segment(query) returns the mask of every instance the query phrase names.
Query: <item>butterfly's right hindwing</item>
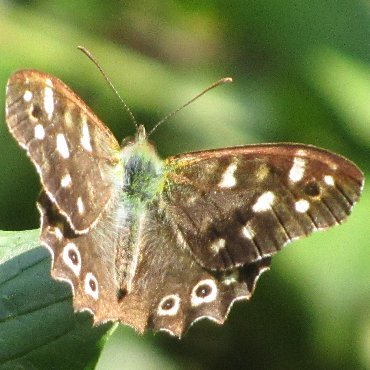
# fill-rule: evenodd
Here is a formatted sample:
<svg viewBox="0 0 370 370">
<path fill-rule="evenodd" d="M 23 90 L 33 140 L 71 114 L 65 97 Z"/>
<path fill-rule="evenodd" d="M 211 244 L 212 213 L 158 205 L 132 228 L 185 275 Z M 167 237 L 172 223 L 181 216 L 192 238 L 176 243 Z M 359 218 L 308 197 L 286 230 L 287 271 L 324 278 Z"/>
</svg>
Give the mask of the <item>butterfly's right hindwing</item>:
<svg viewBox="0 0 370 370">
<path fill-rule="evenodd" d="M 195 322 L 202 318 L 208 318 L 220 324 L 224 322 L 232 305 L 236 300 L 249 299 L 252 295 L 258 278 L 262 272 L 270 267 L 270 257 L 266 258 L 246 266 L 241 267 L 229 272 L 214 273 L 205 269 L 195 261 L 193 256 L 179 238 L 176 230 L 157 211 L 149 211 L 143 219 L 139 242 L 141 251 L 131 291 L 122 300 L 119 304 L 119 319 L 140 331 L 147 329 L 162 330 L 179 337 Z M 155 203 L 154 210 L 158 209 L 159 205 Z"/>
</svg>

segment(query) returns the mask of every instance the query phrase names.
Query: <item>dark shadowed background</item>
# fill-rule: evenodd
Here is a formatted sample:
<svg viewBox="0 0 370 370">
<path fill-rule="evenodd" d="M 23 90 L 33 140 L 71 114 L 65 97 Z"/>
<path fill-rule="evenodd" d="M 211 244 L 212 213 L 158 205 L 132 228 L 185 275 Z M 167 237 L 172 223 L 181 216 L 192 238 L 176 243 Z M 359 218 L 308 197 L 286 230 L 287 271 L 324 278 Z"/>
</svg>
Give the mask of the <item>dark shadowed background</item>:
<svg viewBox="0 0 370 370">
<path fill-rule="evenodd" d="M 344 155 L 357 163 L 368 176 L 370 160 L 370 7 L 367 1 L 295 1 L 291 0 L 207 1 L 77 1 L 0 1 L 0 100 L 4 107 L 5 84 L 9 75 L 17 69 L 34 68 L 56 75 L 74 89 L 113 131 L 119 140 L 134 133 L 134 125 L 96 68 L 75 46 L 82 44 L 92 51 L 140 122 L 148 128 L 214 81 L 225 76 L 232 76 L 235 83 L 214 90 L 160 127 L 153 137 L 161 155 L 166 156 L 186 151 L 253 143 L 289 141 L 317 145 Z M 227 368 L 274 369 L 370 369 L 370 192 L 366 187 L 362 199 L 344 225 L 294 243 L 274 259 L 272 270 L 264 274 L 251 301 L 236 303 L 224 327 L 204 320 L 194 325 L 181 342 L 162 333 L 139 336 L 132 329 L 121 326 L 106 345 L 99 363 L 98 369 L 223 369 Z M 36 173 L 29 161 L 5 129 L 4 109 L 0 109 L 0 229 L 19 230 L 37 228 L 39 224 L 35 203 L 40 187 Z"/>
</svg>

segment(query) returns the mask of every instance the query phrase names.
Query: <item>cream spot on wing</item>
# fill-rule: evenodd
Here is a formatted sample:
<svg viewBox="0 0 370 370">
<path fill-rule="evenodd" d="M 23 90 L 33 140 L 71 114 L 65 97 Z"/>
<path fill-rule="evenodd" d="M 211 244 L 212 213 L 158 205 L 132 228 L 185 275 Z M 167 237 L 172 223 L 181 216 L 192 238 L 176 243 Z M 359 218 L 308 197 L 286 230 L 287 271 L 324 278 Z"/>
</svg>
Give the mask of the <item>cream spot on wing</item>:
<svg viewBox="0 0 370 370">
<path fill-rule="evenodd" d="M 217 286 L 214 280 L 210 279 L 205 279 L 200 281 L 196 284 L 192 290 L 191 297 L 191 305 L 193 306 L 197 306 L 204 303 L 209 303 L 213 301 L 217 298 L 218 290 Z"/>
<path fill-rule="evenodd" d="M 87 151 L 92 152 L 91 140 L 90 135 L 88 124 L 86 120 L 86 116 L 83 116 L 82 121 L 82 132 L 81 141 L 80 141 L 83 148 L 85 148 Z"/>
<path fill-rule="evenodd" d="M 49 120 L 51 119 L 54 111 L 54 101 L 53 88 L 52 90 L 53 85 L 52 81 L 50 79 L 46 79 L 46 81 L 45 81 L 48 86 L 47 85 L 44 89 L 44 108 L 48 116 Z"/>
<path fill-rule="evenodd" d="M 210 248 L 214 253 L 215 254 L 219 253 L 220 250 L 224 248 L 225 248 L 226 240 L 222 238 L 218 238 L 220 239 L 216 239 L 210 246 Z"/>
<path fill-rule="evenodd" d="M 187 203 L 189 206 L 193 205 L 197 200 L 198 202 L 199 196 L 197 195 L 192 195 L 190 196 L 186 199 Z"/>
<path fill-rule="evenodd" d="M 23 96 L 24 101 L 29 102 L 30 102 L 33 96 L 32 92 L 28 90 L 26 90 Z"/>
<path fill-rule="evenodd" d="M 85 207 L 81 197 L 78 197 L 77 202 L 77 207 L 79 214 L 83 214 L 85 210 Z"/>
<path fill-rule="evenodd" d="M 181 246 L 187 246 L 187 244 L 185 240 L 181 231 L 179 230 L 177 230 L 176 233 L 177 244 L 179 244 Z"/>
<path fill-rule="evenodd" d="M 158 306 L 157 313 L 160 316 L 173 316 L 177 314 L 179 310 L 181 301 L 180 298 L 177 294 L 170 294 L 172 295 L 165 296 L 160 302 Z"/>
<path fill-rule="evenodd" d="M 333 176 L 329 175 L 325 175 L 327 176 L 324 176 L 324 181 L 327 185 L 332 186 L 336 185 L 335 184 L 335 182 Z"/>
<path fill-rule="evenodd" d="M 67 107 L 67 108 L 64 113 L 64 119 L 66 126 L 70 127 L 74 124 L 73 123 L 71 112 L 68 106 Z"/>
<path fill-rule="evenodd" d="M 310 206 L 309 202 L 308 201 L 304 199 L 301 199 L 295 202 L 295 207 L 296 211 L 300 213 L 304 213 L 307 212 Z"/>
<path fill-rule="evenodd" d="M 63 176 L 61 180 L 61 186 L 65 188 L 68 187 L 72 184 L 72 180 L 70 174 L 67 174 Z"/>
<path fill-rule="evenodd" d="M 95 276 L 90 272 L 88 272 L 85 277 L 84 282 L 84 287 L 85 293 L 89 295 L 95 300 L 97 300 L 99 296 L 99 289 L 98 282 Z"/>
<path fill-rule="evenodd" d="M 71 242 L 67 243 L 63 249 L 62 256 L 64 262 L 73 272 L 76 276 L 80 276 L 81 264 L 81 256 L 79 251 L 75 243 Z"/>
<path fill-rule="evenodd" d="M 264 181 L 267 177 L 269 173 L 269 168 L 267 164 L 266 163 L 262 163 L 258 168 L 257 170 L 256 179 L 261 182 L 262 181 Z"/>
<path fill-rule="evenodd" d="M 40 140 L 44 139 L 45 135 L 45 131 L 43 126 L 41 124 L 37 124 L 34 128 L 34 137 L 39 140 Z"/>
<path fill-rule="evenodd" d="M 266 211 L 270 209 L 275 200 L 275 196 L 273 192 L 269 191 L 268 191 L 264 193 L 257 199 L 256 203 L 252 206 L 253 211 L 256 212 L 262 212 Z"/>
<path fill-rule="evenodd" d="M 66 140 L 65 136 L 63 134 L 59 133 L 58 135 L 57 133 L 56 143 L 57 147 L 56 145 L 57 150 L 62 157 L 66 159 L 69 158 L 70 154 L 68 146 Z"/>
<path fill-rule="evenodd" d="M 237 168 L 237 164 L 235 163 L 231 163 L 226 169 L 222 175 L 221 181 L 219 182 L 218 186 L 222 188 L 231 188 L 235 186 L 236 184 L 236 179 L 234 175 L 235 172 Z"/>
<path fill-rule="evenodd" d="M 58 227 L 51 226 L 47 226 L 47 229 L 48 233 L 53 234 L 58 240 L 62 240 L 63 236 L 63 234 L 60 228 Z"/>
<path fill-rule="evenodd" d="M 251 225 L 247 224 L 246 225 L 242 227 L 241 231 L 243 236 L 248 239 L 251 240 L 254 238 L 255 234 L 253 230 L 250 226 Z"/>
<path fill-rule="evenodd" d="M 294 157 L 293 164 L 289 172 L 289 179 L 293 182 L 297 182 L 301 180 L 303 178 L 305 170 L 306 162 L 306 160 L 302 158 L 298 157 Z"/>
<path fill-rule="evenodd" d="M 225 285 L 231 285 L 236 283 L 239 281 L 240 275 L 239 270 L 235 270 L 225 276 L 222 280 L 222 283 Z"/>
<path fill-rule="evenodd" d="M 59 227 L 55 227 L 54 229 L 54 233 L 58 240 L 62 240 L 63 238 L 63 234 L 60 228 Z"/>
</svg>

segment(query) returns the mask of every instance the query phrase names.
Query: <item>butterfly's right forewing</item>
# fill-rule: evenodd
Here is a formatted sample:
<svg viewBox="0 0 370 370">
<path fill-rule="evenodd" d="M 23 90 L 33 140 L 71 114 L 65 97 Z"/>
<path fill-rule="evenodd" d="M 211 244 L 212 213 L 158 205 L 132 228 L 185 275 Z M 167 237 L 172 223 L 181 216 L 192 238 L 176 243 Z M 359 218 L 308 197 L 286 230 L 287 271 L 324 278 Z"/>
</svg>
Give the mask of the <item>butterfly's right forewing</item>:
<svg viewBox="0 0 370 370">
<path fill-rule="evenodd" d="M 263 144 L 178 155 L 167 160 L 167 169 L 168 185 L 165 189 L 163 197 L 174 228 L 178 230 L 178 235 L 191 250 L 196 258 L 204 267 L 214 270 L 223 270 L 250 263 L 274 254 L 291 241 L 342 222 L 350 213 L 353 205 L 359 198 L 363 184 L 363 175 L 356 165 L 340 156 L 312 146 L 296 144 Z"/>
</svg>

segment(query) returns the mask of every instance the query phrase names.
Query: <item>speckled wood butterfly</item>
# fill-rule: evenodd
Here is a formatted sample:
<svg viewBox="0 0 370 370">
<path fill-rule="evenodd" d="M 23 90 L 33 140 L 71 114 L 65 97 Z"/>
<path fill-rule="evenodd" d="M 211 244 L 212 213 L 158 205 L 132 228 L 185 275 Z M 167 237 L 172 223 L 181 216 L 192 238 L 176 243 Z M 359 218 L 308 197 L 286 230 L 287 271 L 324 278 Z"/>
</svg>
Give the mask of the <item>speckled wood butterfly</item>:
<svg viewBox="0 0 370 370">
<path fill-rule="evenodd" d="M 251 298 L 258 276 L 270 266 L 271 256 L 291 241 L 342 222 L 350 213 L 361 192 L 364 178 L 360 170 L 347 159 L 322 149 L 300 144 L 261 144 L 188 153 L 161 160 L 152 144 L 147 141 L 144 127 L 139 125 L 135 138 L 126 138 L 120 146 L 110 131 L 77 95 L 57 78 L 34 70 L 22 70 L 11 76 L 7 86 L 6 119 L 11 133 L 28 154 L 41 178 L 42 190 L 38 203 L 41 216 L 41 242 L 50 251 L 52 258 L 52 277 L 66 281 L 72 286 L 74 307 L 76 311 L 89 310 L 93 315 L 95 324 L 116 319 L 142 332 L 146 329 L 164 330 L 179 337 L 195 321 L 205 316 L 222 324 L 235 300 Z"/>
</svg>

